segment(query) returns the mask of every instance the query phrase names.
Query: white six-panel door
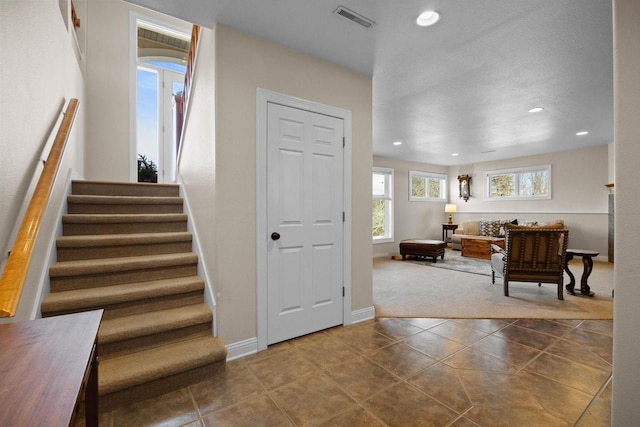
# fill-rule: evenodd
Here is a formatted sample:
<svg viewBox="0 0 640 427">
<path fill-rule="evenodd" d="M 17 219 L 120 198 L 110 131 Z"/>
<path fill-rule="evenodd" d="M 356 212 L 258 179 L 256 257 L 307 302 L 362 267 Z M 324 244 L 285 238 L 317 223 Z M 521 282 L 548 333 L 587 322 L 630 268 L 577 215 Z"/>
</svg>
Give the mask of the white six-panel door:
<svg viewBox="0 0 640 427">
<path fill-rule="evenodd" d="M 343 149 L 344 124 L 342 119 L 269 102 L 267 124 L 267 226 L 268 232 L 267 265 L 268 345 L 320 330 L 343 323 Z"/>
</svg>

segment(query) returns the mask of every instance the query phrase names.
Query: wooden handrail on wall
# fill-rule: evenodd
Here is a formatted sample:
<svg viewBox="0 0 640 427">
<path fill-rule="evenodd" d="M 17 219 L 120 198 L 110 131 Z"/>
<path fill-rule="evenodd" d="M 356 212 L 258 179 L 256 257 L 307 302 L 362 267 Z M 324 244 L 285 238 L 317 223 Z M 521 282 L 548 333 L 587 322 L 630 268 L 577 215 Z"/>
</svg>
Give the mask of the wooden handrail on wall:
<svg viewBox="0 0 640 427">
<path fill-rule="evenodd" d="M 178 155 L 182 141 L 182 130 L 188 105 L 194 70 L 195 60 L 200 31 L 200 26 L 193 24 L 190 44 L 190 48 L 188 53 L 183 90 L 183 94 L 181 100 L 176 99 L 176 103 L 178 112 L 177 122 L 176 137 L 177 140 L 176 155 Z"/>
<path fill-rule="evenodd" d="M 185 105 L 186 105 L 190 92 L 192 80 L 194 69 L 195 58 L 197 46 L 199 39 L 200 30 L 200 26 L 196 25 L 193 25 L 190 46 L 187 62 L 187 67 L 185 75 L 184 93 L 185 101 Z"/>
<path fill-rule="evenodd" d="M 28 207 L 3 273 L 0 279 L 0 317 L 10 317 L 15 315 L 27 274 L 36 238 L 52 189 L 53 183 L 61 162 L 72 125 L 76 115 L 78 103 L 78 99 L 71 99 L 61 123 L 31 200 Z"/>
</svg>

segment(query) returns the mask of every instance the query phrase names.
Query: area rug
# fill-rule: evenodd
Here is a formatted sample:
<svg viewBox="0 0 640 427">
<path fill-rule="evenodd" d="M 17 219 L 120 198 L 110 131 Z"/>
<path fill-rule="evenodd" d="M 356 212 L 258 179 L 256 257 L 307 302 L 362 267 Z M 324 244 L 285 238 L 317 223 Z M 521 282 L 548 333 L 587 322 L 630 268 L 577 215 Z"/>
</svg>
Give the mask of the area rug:
<svg viewBox="0 0 640 427">
<path fill-rule="evenodd" d="M 486 259 L 480 259 L 461 256 L 461 252 L 448 249 L 447 248 L 444 259 L 438 258 L 436 263 L 432 262 L 431 258 L 417 258 L 409 257 L 408 261 L 418 264 L 423 265 L 475 274 L 491 276 L 491 270 L 490 261 Z"/>
<path fill-rule="evenodd" d="M 504 297 L 501 279 L 493 286 L 490 275 L 468 273 L 445 268 L 446 263 L 436 263 L 442 266 L 438 267 L 429 261 L 421 262 L 390 260 L 379 260 L 373 263 L 373 299 L 377 317 L 481 318 L 585 319 L 612 319 L 613 311 L 612 295 L 613 279 L 613 264 L 595 261 L 593 272 L 589 279 L 589 284 L 596 295 L 592 297 L 572 296 L 565 291 L 564 300 L 557 300 L 556 285 L 544 284 L 540 287 L 533 283 L 510 282 L 510 297 Z M 569 266 L 579 282 L 582 272 L 582 264 L 580 260 L 573 260 Z M 570 279 L 565 273 L 565 284 Z"/>
</svg>

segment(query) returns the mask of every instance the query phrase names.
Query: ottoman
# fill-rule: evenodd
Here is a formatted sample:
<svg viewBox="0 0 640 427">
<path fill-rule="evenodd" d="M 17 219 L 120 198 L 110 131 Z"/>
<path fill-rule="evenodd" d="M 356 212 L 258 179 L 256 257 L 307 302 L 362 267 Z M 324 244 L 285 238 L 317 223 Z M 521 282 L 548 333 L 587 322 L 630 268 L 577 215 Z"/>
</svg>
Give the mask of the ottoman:
<svg viewBox="0 0 640 427">
<path fill-rule="evenodd" d="M 444 260 L 444 256 L 446 244 L 444 241 L 432 240 L 406 239 L 408 240 L 402 240 L 399 245 L 400 249 L 400 253 L 402 256 L 403 260 L 406 259 L 406 255 L 411 255 L 419 257 L 431 257 L 434 264 L 437 260 L 438 255 Z"/>
</svg>

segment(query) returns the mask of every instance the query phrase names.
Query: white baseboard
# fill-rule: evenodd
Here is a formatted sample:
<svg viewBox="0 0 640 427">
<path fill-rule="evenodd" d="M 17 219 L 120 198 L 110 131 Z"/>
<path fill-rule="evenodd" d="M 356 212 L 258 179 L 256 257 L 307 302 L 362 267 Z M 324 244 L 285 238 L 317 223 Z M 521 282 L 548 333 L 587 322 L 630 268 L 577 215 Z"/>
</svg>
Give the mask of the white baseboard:
<svg viewBox="0 0 640 427">
<path fill-rule="evenodd" d="M 205 289 L 204 296 L 206 305 L 210 308 L 213 313 L 213 319 L 212 323 L 213 333 L 216 337 L 218 334 L 218 313 L 215 290 L 209 275 L 209 269 L 207 265 L 207 258 L 203 254 L 202 248 L 198 237 L 199 235 L 196 226 L 187 191 L 186 186 L 183 180 L 182 175 L 178 175 L 177 182 L 179 185 L 180 195 L 183 199 L 183 206 L 184 212 L 189 219 L 187 222 L 187 231 L 191 233 L 193 241 L 192 250 L 198 256 L 197 271 L 198 275 L 205 281 Z"/>
<path fill-rule="evenodd" d="M 227 350 L 227 361 L 231 361 L 237 359 L 257 353 L 258 345 L 257 338 L 256 337 L 230 344 L 226 346 Z"/>
<path fill-rule="evenodd" d="M 350 324 L 359 323 L 368 320 L 375 319 L 375 308 L 372 306 L 366 308 L 358 310 L 352 311 Z"/>
<path fill-rule="evenodd" d="M 227 361 L 230 361 L 258 353 L 258 341 L 256 336 L 252 338 L 230 344 L 226 346 L 227 350 Z M 345 322 L 345 325 L 358 323 L 375 318 L 375 310 L 373 306 L 358 310 L 353 311 L 351 315 L 350 323 Z"/>
</svg>

